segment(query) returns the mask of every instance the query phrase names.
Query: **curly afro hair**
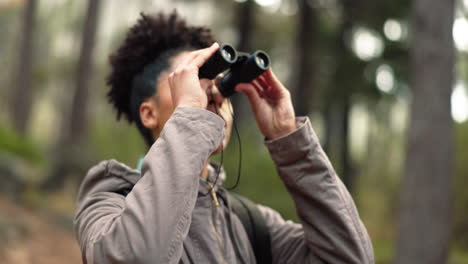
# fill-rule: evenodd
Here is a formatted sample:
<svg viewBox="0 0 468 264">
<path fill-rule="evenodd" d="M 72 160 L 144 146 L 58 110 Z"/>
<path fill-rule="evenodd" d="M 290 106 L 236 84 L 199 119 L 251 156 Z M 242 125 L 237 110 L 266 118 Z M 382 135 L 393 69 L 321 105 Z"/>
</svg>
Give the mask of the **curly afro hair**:
<svg viewBox="0 0 468 264">
<path fill-rule="evenodd" d="M 156 91 L 155 84 L 160 74 L 169 67 L 168 59 L 184 50 L 190 50 L 208 47 L 215 41 L 210 29 L 204 27 L 189 26 L 175 11 L 168 15 L 161 13 L 150 15 L 141 13 L 141 17 L 137 22 L 128 32 L 122 44 L 110 57 L 111 71 L 107 79 L 110 90 L 107 95 L 110 102 L 116 108 L 118 121 L 123 114 L 130 123 L 135 122 L 147 143 L 151 145 L 153 141 L 148 130 L 141 125 L 138 108 L 145 98 L 154 95 Z M 141 75 L 145 75 L 145 78 L 137 78 Z M 149 65 L 153 68 L 148 70 Z"/>
</svg>

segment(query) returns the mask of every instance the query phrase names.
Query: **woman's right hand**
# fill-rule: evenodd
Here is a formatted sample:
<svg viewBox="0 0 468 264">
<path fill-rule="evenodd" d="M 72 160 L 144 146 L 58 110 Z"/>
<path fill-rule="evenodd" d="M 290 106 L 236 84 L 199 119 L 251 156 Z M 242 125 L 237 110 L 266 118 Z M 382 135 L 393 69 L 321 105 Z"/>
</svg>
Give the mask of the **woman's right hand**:
<svg viewBox="0 0 468 264">
<path fill-rule="evenodd" d="M 181 63 L 176 66 L 174 71 L 169 74 L 168 80 L 171 92 L 171 95 L 174 108 L 180 106 L 202 108 L 206 108 L 208 103 L 207 92 L 203 90 L 205 86 L 200 85 L 200 80 L 198 75 L 199 69 L 212 54 L 219 48 L 219 44 L 215 42 L 213 45 L 207 48 L 198 50 L 188 53 Z"/>
</svg>

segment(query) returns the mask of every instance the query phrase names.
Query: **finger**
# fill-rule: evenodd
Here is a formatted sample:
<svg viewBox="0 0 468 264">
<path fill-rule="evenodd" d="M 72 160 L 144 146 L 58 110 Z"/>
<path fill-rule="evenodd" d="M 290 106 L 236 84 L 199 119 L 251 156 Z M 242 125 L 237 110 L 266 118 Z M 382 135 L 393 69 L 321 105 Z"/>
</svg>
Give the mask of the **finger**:
<svg viewBox="0 0 468 264">
<path fill-rule="evenodd" d="M 180 62 L 179 64 L 175 65 L 174 70 L 174 71 L 181 67 L 185 66 L 189 64 L 192 64 L 198 56 L 202 53 L 210 50 L 215 46 L 217 45 L 219 48 L 219 44 L 215 42 L 210 47 L 193 51 L 187 53 L 184 57 Z"/>
<path fill-rule="evenodd" d="M 270 86 L 268 90 L 268 93 L 273 95 L 274 96 L 281 96 L 288 92 L 287 88 L 278 80 L 276 76 L 270 68 L 261 75 Z"/>
<path fill-rule="evenodd" d="M 169 84 L 169 87 L 173 87 L 173 72 L 169 74 L 167 79 Z"/>
<path fill-rule="evenodd" d="M 202 49 L 195 50 L 187 52 L 187 53 L 184 57 L 180 62 L 178 65 L 176 65 L 175 69 L 179 67 L 180 66 L 191 64 L 198 55 L 206 50 L 211 48 L 211 45 L 210 47 Z"/>
<path fill-rule="evenodd" d="M 213 45 L 207 48 L 200 51 L 190 64 L 194 65 L 198 68 L 199 68 L 205 63 L 207 59 L 219 49 L 219 45 L 216 41 Z"/>
<path fill-rule="evenodd" d="M 219 48 L 219 44 L 216 42 L 209 47 L 204 49 L 198 50 L 197 54 L 192 59 L 190 62 L 191 65 L 194 65 L 199 68 L 200 67 L 201 67 L 208 58 Z M 201 66 L 200 64 L 201 61 Z"/>
<path fill-rule="evenodd" d="M 210 90 L 210 99 L 220 107 L 222 104 L 226 99 L 220 92 L 218 88 L 214 85 L 213 85 Z"/>
<path fill-rule="evenodd" d="M 268 97 L 271 98 L 277 98 L 281 96 L 284 92 L 281 87 L 278 87 L 278 85 L 271 85 L 262 74 L 257 79 L 258 82 L 264 87 L 263 91 L 263 95 Z"/>
<path fill-rule="evenodd" d="M 190 62 L 194 60 L 194 58 L 203 50 L 197 50 L 189 52 L 181 59 L 181 60 L 179 64 L 178 63 L 174 69 L 176 69 L 180 66 L 189 64 Z"/>
<path fill-rule="evenodd" d="M 211 89 L 213 85 L 213 81 L 205 78 L 204 79 L 200 79 L 200 85 L 203 91 L 209 92 Z"/>
<path fill-rule="evenodd" d="M 265 88 L 256 80 L 252 81 L 251 83 L 255 88 L 260 97 L 264 97 L 265 92 Z"/>
<path fill-rule="evenodd" d="M 260 75 L 261 76 L 258 76 L 256 80 L 257 80 L 259 84 L 263 87 L 265 91 L 268 91 L 269 90 L 271 86 L 266 80 L 264 76 Z"/>
<path fill-rule="evenodd" d="M 252 84 L 246 83 L 242 83 L 238 85 L 237 85 L 235 89 L 236 91 L 244 93 L 248 98 L 250 102 L 253 107 L 257 106 L 260 102 L 261 99 L 256 87 Z"/>
<path fill-rule="evenodd" d="M 261 76 L 263 76 L 269 84 L 270 83 L 278 83 L 279 81 L 276 76 L 273 72 L 271 68 L 268 69 L 268 70 L 264 72 Z"/>
</svg>

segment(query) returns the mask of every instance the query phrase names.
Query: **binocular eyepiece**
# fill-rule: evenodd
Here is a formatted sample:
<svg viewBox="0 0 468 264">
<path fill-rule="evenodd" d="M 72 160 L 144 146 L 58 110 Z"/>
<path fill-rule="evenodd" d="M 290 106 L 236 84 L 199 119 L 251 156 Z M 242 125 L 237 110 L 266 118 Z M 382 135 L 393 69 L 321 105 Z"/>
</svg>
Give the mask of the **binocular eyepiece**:
<svg viewBox="0 0 468 264">
<path fill-rule="evenodd" d="M 250 54 L 236 51 L 230 44 L 223 44 L 199 69 L 199 78 L 213 79 L 221 73 L 229 70 L 226 74 L 217 80 L 218 89 L 224 97 L 231 97 L 235 92 L 236 84 L 250 82 L 255 79 L 270 67 L 270 60 L 268 54 L 260 50 Z"/>
</svg>

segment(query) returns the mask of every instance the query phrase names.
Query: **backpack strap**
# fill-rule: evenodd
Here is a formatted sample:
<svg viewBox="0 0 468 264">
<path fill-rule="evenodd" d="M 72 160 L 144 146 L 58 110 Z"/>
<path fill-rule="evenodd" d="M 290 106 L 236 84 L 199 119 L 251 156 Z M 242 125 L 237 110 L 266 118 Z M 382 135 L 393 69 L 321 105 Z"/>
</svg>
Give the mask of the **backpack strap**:
<svg viewBox="0 0 468 264">
<path fill-rule="evenodd" d="M 271 240 L 269 231 L 264 218 L 257 206 L 251 201 L 244 197 L 232 192 L 226 192 L 229 203 L 233 212 L 237 215 L 245 229 L 254 252 L 257 264 L 272 264 L 271 245 Z"/>
</svg>

